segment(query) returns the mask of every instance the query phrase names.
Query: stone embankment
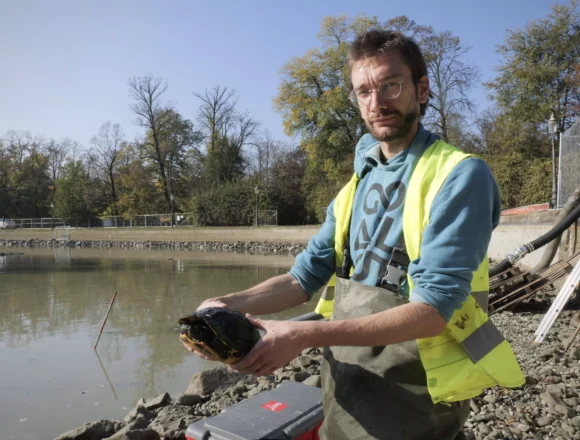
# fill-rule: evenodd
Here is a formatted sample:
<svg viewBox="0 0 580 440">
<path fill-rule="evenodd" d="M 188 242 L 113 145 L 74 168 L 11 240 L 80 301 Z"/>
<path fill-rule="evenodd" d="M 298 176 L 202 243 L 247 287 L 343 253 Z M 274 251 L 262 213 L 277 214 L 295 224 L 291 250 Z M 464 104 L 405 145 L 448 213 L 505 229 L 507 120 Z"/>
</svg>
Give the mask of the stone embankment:
<svg viewBox="0 0 580 440">
<path fill-rule="evenodd" d="M 564 347 L 578 324 L 578 314 L 574 311 L 563 311 L 543 343 L 537 346 L 532 344 L 534 333 L 543 317 L 543 313 L 516 313 L 506 312 L 491 316 L 493 320 L 512 345 L 526 377 L 526 384 L 517 389 L 494 388 L 471 400 L 471 412 L 465 427 L 465 434 L 469 440 L 506 439 L 580 439 L 580 341 L 576 341 L 565 354 Z M 123 420 L 102 420 L 86 424 L 77 429 L 61 435 L 58 440 L 102 439 L 117 440 L 143 439 L 148 440 L 182 440 L 188 425 L 200 419 L 218 414 L 225 408 L 265 390 L 270 389 L 285 380 L 293 380 L 320 387 L 320 370 L 321 355 L 319 350 L 310 349 L 271 376 L 259 378 L 234 373 L 224 368 L 214 369 L 194 375 L 186 392 L 172 399 L 167 392 L 151 399 L 141 399 Z"/>
<path fill-rule="evenodd" d="M 259 254 L 296 255 L 305 248 L 307 244 L 284 242 L 234 241 L 230 242 L 220 241 L 154 241 L 150 240 L 142 241 L 129 240 L 125 241 L 117 240 L 44 240 L 38 239 L 14 240 L 0 239 L 0 247 L 50 247 L 89 248 L 101 249 L 107 248 L 163 250 L 173 249 L 177 250 L 227 252 L 233 252 Z"/>
</svg>

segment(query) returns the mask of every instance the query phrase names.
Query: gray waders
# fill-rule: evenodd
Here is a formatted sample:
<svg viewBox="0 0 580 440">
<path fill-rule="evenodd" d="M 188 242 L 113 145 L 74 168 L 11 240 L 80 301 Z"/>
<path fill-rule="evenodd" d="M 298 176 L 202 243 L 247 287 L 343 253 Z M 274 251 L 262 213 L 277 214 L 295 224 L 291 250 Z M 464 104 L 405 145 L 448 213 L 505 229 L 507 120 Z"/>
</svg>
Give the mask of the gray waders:
<svg viewBox="0 0 580 440">
<path fill-rule="evenodd" d="M 357 440 L 368 439 L 391 440 L 454 440 L 469 415 L 469 402 L 465 401 L 448 404 L 433 404 L 426 385 L 426 373 L 421 363 L 416 340 L 403 343 L 374 347 L 361 347 L 339 346 L 325 348 L 322 366 L 322 383 L 325 420 L 319 432 L 321 440 Z M 374 287 L 337 277 L 334 293 L 334 306 L 331 321 L 368 316 L 407 303 L 409 299 L 380 287 Z"/>
</svg>

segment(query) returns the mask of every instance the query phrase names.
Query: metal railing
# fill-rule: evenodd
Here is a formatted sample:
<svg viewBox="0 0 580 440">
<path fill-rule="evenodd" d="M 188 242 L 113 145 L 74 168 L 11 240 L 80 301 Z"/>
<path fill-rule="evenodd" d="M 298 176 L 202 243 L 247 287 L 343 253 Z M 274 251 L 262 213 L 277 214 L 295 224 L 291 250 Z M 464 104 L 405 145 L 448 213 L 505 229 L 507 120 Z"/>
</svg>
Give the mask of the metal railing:
<svg viewBox="0 0 580 440">
<path fill-rule="evenodd" d="M 57 227 L 61 227 L 66 225 L 66 220 L 59 218 L 25 218 L 23 219 L 10 219 L 13 221 L 17 228 L 29 229 L 30 228 L 46 228 L 51 229 Z"/>
<path fill-rule="evenodd" d="M 561 134 L 560 139 L 559 169 L 558 176 L 558 193 L 557 204 L 559 208 L 565 204 L 576 188 L 580 187 L 580 120 L 574 123 L 568 130 Z"/>
<path fill-rule="evenodd" d="M 163 227 L 185 227 L 198 226 L 197 219 L 193 213 L 174 213 L 172 222 L 171 214 L 151 214 L 137 215 L 130 218 L 119 216 L 92 217 L 88 218 L 71 220 L 60 218 L 40 218 L 10 219 L 14 223 L 16 228 L 30 229 L 31 228 L 45 228 L 52 229 L 65 227 L 76 228 L 140 228 Z M 278 221 L 277 210 L 258 210 L 258 226 L 278 226 Z M 246 226 L 256 225 L 255 214 L 253 214 L 247 220 Z"/>
</svg>

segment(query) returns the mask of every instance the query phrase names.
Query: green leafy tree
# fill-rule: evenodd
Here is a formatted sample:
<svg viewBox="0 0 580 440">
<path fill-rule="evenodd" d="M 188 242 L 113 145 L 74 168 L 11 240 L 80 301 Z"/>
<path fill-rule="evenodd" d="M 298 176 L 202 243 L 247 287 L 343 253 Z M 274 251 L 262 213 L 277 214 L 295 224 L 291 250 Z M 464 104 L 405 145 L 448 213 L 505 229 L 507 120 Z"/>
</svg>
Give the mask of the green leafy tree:
<svg viewBox="0 0 580 440">
<path fill-rule="evenodd" d="M 226 182 L 215 186 L 197 195 L 193 198 L 189 207 L 193 212 L 199 226 L 232 226 L 251 225 L 254 217 L 255 209 L 255 198 L 254 187 L 247 182 L 243 182 Z"/>
<path fill-rule="evenodd" d="M 50 182 L 48 171 L 48 158 L 44 150 L 44 141 L 24 131 L 10 131 L 4 136 L 2 152 L 3 161 L 6 168 L 3 173 L 6 193 L 2 197 L 6 204 L 6 216 L 18 218 L 25 218 L 46 216 L 49 212 L 49 199 L 48 195 Z"/>
<path fill-rule="evenodd" d="M 213 140 L 214 144 L 213 149 L 208 151 L 205 160 L 205 168 L 206 180 L 210 187 L 223 183 L 241 179 L 244 173 L 245 161 L 240 146 L 231 137 L 219 137 Z"/>
<path fill-rule="evenodd" d="M 514 151 L 496 155 L 482 155 L 490 167 L 494 175 L 500 189 L 502 208 L 506 209 L 544 202 L 550 198 L 551 190 L 551 163 L 550 159 L 529 156 L 521 152 Z"/>
<path fill-rule="evenodd" d="M 499 46 L 498 51 L 503 57 L 503 62 L 497 69 L 499 73 L 495 79 L 487 84 L 491 91 L 492 98 L 496 100 L 501 110 L 524 130 L 533 127 L 541 127 L 545 132 L 545 123 L 553 110 L 558 121 L 560 133 L 568 128 L 580 115 L 580 16 L 576 1 L 572 1 L 569 6 L 558 4 L 554 5 L 548 18 L 529 22 L 524 29 L 510 31 L 503 45 Z"/>
<path fill-rule="evenodd" d="M 87 173 L 83 164 L 80 160 L 70 161 L 63 166 L 60 177 L 57 181 L 55 199 L 54 216 L 71 220 L 85 219 L 89 213 L 87 209 L 87 203 L 85 199 L 85 193 L 88 183 L 88 178 Z"/>
<path fill-rule="evenodd" d="M 156 201 L 158 198 L 158 192 L 155 186 L 155 175 L 153 170 L 145 164 L 141 158 L 137 149 L 129 144 L 124 146 L 119 158 L 119 186 L 117 207 L 119 214 L 128 219 L 138 215 L 149 213 L 156 211 Z M 113 212 L 105 212 L 104 215 L 111 215 Z"/>
</svg>

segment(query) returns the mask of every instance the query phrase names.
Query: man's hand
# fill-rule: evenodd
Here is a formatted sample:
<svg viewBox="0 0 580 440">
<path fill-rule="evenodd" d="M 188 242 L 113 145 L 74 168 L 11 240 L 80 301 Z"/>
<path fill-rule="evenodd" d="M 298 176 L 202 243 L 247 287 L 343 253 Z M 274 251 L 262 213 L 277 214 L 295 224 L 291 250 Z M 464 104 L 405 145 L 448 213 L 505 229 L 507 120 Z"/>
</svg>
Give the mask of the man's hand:
<svg viewBox="0 0 580 440">
<path fill-rule="evenodd" d="M 247 374 L 252 374 L 258 376 L 262 376 L 269 375 L 295 358 L 307 347 L 303 338 L 300 337 L 300 323 L 289 321 L 285 321 L 263 320 L 255 318 L 250 315 L 245 315 L 256 327 L 265 331 L 266 333 L 254 347 L 248 355 L 238 362 L 230 366 L 231 369 Z"/>
</svg>

